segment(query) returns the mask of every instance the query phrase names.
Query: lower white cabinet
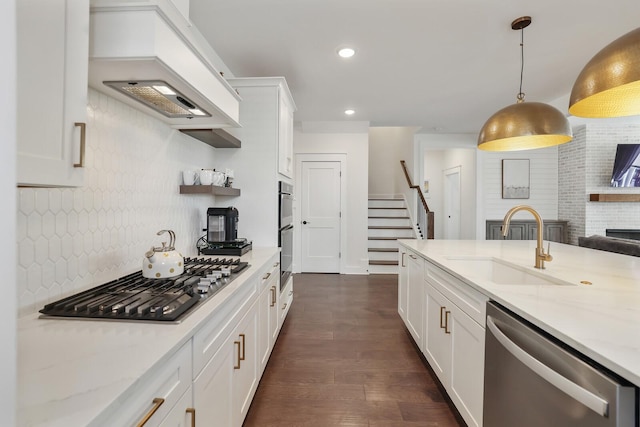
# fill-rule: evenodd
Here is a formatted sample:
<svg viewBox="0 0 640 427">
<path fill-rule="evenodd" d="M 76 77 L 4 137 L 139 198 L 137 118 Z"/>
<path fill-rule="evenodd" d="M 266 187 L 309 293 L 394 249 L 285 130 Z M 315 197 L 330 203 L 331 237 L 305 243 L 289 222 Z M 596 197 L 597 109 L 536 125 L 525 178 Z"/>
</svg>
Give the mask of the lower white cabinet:
<svg viewBox="0 0 640 427">
<path fill-rule="evenodd" d="M 190 386 L 189 389 L 184 393 L 182 397 L 160 424 L 160 427 L 195 427 L 196 411 L 192 403 L 192 389 Z"/>
<path fill-rule="evenodd" d="M 258 341 L 259 365 L 259 372 L 261 375 L 265 368 L 278 335 L 279 329 L 279 312 L 278 308 L 279 294 L 279 280 L 280 272 L 279 262 L 274 264 L 272 269 L 263 275 L 259 289 L 260 294 L 258 305 Z"/>
<path fill-rule="evenodd" d="M 407 290 L 409 277 L 408 272 L 408 266 L 406 262 L 407 255 L 407 251 L 402 247 L 400 247 L 399 254 L 398 286 L 398 312 L 402 320 L 406 322 L 407 298 Z"/>
<path fill-rule="evenodd" d="M 292 304 L 294 295 L 293 288 L 293 276 L 290 276 L 284 289 L 281 293 L 279 305 L 280 305 L 279 328 L 282 326 L 290 308 Z"/>
<path fill-rule="evenodd" d="M 406 291 L 407 304 L 406 309 L 406 318 L 405 322 L 410 333 L 418 346 L 422 351 L 424 348 L 423 335 L 424 319 L 423 321 L 424 310 L 423 306 L 424 296 L 424 259 L 411 252 L 408 252 L 406 257 L 408 280 Z"/>
</svg>

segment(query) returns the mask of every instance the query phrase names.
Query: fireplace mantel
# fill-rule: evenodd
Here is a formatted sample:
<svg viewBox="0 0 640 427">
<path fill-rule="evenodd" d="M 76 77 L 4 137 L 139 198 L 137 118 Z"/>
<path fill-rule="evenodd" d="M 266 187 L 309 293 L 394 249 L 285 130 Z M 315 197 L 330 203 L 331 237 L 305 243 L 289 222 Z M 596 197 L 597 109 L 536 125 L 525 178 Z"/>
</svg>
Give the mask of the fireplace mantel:
<svg viewBox="0 0 640 427">
<path fill-rule="evenodd" d="M 626 194 L 616 193 L 593 193 L 589 195 L 589 201 L 594 202 L 640 202 L 640 194 L 632 194 L 624 193 Z"/>
</svg>

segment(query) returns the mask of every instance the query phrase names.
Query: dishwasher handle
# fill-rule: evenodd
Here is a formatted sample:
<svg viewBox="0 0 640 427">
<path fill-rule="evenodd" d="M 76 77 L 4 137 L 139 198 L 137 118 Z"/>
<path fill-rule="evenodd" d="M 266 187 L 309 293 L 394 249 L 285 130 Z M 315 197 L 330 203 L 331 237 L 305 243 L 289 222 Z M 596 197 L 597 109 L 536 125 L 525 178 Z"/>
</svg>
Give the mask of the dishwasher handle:
<svg viewBox="0 0 640 427">
<path fill-rule="evenodd" d="M 607 416 L 609 403 L 607 401 L 569 380 L 529 354 L 508 338 L 498 327 L 491 316 L 487 316 L 487 326 L 493 335 L 505 349 L 536 374 L 566 394 L 603 417 Z"/>
</svg>

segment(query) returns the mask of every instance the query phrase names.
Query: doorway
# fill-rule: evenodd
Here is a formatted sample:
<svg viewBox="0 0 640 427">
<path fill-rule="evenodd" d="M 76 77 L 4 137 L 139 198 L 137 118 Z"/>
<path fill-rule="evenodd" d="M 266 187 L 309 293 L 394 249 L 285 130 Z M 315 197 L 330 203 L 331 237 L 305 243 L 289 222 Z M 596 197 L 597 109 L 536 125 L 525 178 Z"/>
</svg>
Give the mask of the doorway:
<svg viewBox="0 0 640 427">
<path fill-rule="evenodd" d="M 444 193 L 444 210 L 443 214 L 444 220 L 444 239 L 456 240 L 460 238 L 460 222 L 461 212 L 460 214 L 461 197 L 460 180 L 461 166 L 458 166 L 443 170 Z"/>
<path fill-rule="evenodd" d="M 300 209 L 300 244 L 299 248 L 300 272 L 341 273 L 341 246 L 342 208 L 344 193 L 342 178 L 343 163 L 339 156 L 317 155 L 301 155 L 297 166 L 299 179 L 297 191 Z"/>
</svg>

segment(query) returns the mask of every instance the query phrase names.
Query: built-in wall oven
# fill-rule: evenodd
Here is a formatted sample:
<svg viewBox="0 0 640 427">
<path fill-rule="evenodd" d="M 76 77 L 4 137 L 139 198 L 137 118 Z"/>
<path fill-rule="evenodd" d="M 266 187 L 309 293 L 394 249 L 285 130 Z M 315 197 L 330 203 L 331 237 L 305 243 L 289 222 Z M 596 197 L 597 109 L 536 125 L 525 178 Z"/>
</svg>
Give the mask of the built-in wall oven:
<svg viewBox="0 0 640 427">
<path fill-rule="evenodd" d="M 292 271 L 293 245 L 293 186 L 280 180 L 279 185 L 279 222 L 278 226 L 279 230 L 278 244 L 281 249 L 280 259 L 281 269 L 280 290 L 283 290 Z"/>
</svg>

